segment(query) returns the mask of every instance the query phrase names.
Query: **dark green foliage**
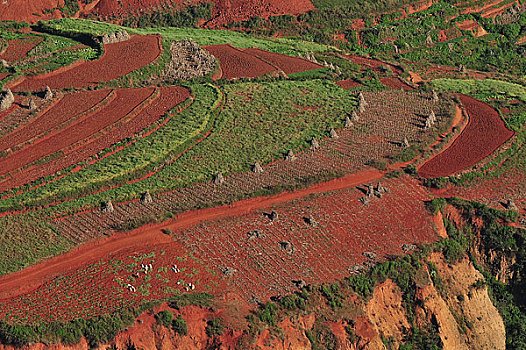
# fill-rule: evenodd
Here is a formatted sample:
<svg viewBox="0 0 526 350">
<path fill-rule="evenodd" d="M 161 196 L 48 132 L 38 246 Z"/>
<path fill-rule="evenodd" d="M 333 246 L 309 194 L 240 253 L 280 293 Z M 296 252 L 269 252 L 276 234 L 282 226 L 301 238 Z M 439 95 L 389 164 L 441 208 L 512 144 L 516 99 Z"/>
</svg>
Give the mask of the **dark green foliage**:
<svg viewBox="0 0 526 350">
<path fill-rule="evenodd" d="M 447 204 L 447 201 L 443 198 L 436 198 L 428 202 L 426 202 L 426 207 L 433 215 L 437 215 L 439 212 L 444 210 Z"/>
<path fill-rule="evenodd" d="M 223 334 L 225 327 L 222 322 L 219 318 L 216 318 L 211 320 L 207 321 L 207 325 L 205 330 L 207 335 L 210 337 L 214 337 Z"/>
<path fill-rule="evenodd" d="M 188 334 L 187 325 L 186 321 L 184 319 L 180 314 L 177 318 L 173 319 L 172 324 L 172 328 L 175 333 L 179 335 L 183 336 Z"/>
<path fill-rule="evenodd" d="M 64 6 L 61 8 L 60 9 L 62 12 L 68 16 L 72 16 L 77 12 L 80 10 L 78 0 L 65 0 L 64 2 Z"/>
<path fill-rule="evenodd" d="M 413 332 L 408 335 L 407 339 L 403 340 L 407 343 L 400 345 L 399 350 L 438 350 L 443 349 L 443 344 L 439 335 L 438 326 L 435 319 L 434 322 L 429 324 L 426 328 L 414 327 Z"/>
<path fill-rule="evenodd" d="M 209 20 L 212 16 L 212 10 L 214 5 L 211 1 L 199 4 L 185 6 L 179 9 L 157 10 L 150 13 L 144 13 L 137 17 L 128 17 L 123 20 L 123 25 L 129 27 L 138 27 L 142 28 L 149 27 L 197 27 L 198 22 L 202 20 Z"/>
<path fill-rule="evenodd" d="M 171 324 L 172 326 L 172 321 L 174 321 L 174 318 L 172 314 L 169 310 L 165 310 L 160 312 L 155 315 L 155 318 L 158 324 L 162 326 L 169 327 Z"/>
<path fill-rule="evenodd" d="M 320 287 L 320 291 L 327 301 L 327 305 L 331 307 L 331 309 L 335 310 L 342 307 L 345 299 L 341 293 L 339 284 L 334 283 L 332 284 L 325 284 Z"/>
<path fill-rule="evenodd" d="M 306 300 L 308 300 L 308 294 L 304 295 L 305 294 L 290 294 L 292 295 L 282 297 L 278 301 L 280 307 L 286 310 L 292 311 L 299 310 L 304 310 L 306 305 Z"/>
<path fill-rule="evenodd" d="M 263 307 L 258 310 L 258 316 L 261 321 L 271 326 L 275 326 L 276 324 L 276 317 L 277 311 L 278 309 L 276 304 L 271 302 L 267 302 Z"/>
</svg>

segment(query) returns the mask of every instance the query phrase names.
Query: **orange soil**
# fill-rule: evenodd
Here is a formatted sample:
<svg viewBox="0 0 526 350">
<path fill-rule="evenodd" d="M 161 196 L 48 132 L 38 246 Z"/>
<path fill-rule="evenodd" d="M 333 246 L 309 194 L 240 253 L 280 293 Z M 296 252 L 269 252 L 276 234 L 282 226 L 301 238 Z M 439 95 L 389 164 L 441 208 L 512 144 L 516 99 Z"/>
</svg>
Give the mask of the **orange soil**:
<svg viewBox="0 0 526 350">
<path fill-rule="evenodd" d="M 15 273 L 0 277 L 0 300 L 23 294 L 35 289 L 44 282 L 53 278 L 58 275 L 78 268 L 82 266 L 99 260 L 122 249 L 136 246 L 141 247 L 147 242 L 151 244 L 167 244 L 172 242 L 171 238 L 160 231 L 167 228 L 173 231 L 195 225 L 200 222 L 238 216 L 249 213 L 255 210 L 267 208 L 274 205 L 287 202 L 313 194 L 326 192 L 354 187 L 361 184 L 374 181 L 383 177 L 384 173 L 375 169 L 314 185 L 308 188 L 292 192 L 284 192 L 277 195 L 257 198 L 240 201 L 233 204 L 215 208 L 190 211 L 177 216 L 171 221 L 142 227 L 129 233 L 116 235 L 97 241 L 86 244 L 65 254 L 47 260 Z"/>
</svg>

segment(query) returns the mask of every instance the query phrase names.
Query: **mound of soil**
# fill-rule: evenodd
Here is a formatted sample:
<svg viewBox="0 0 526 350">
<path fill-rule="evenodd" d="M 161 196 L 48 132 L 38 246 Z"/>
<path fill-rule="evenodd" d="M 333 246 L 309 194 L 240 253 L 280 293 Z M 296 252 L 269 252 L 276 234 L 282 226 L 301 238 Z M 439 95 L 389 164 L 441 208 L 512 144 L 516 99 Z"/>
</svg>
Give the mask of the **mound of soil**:
<svg viewBox="0 0 526 350">
<path fill-rule="evenodd" d="M 243 78 L 252 78 L 267 74 L 274 72 L 278 72 L 276 68 L 257 57 L 254 56 L 249 53 L 240 50 L 230 45 L 226 44 L 227 45 L 213 45 L 203 47 L 218 59 L 223 73 L 222 78 L 230 79 Z"/>
<path fill-rule="evenodd" d="M 52 89 L 62 89 L 72 87 L 79 88 L 83 88 L 118 78 L 144 66 L 154 61 L 161 54 L 160 38 L 156 36 L 134 36 L 129 40 L 112 44 L 105 45 L 105 50 L 103 55 L 99 60 L 91 61 L 78 65 L 68 70 L 27 78 L 13 88 L 14 91 L 42 91 L 47 85 Z"/>
<path fill-rule="evenodd" d="M 515 133 L 507 129 L 504 122 L 500 117 L 497 111 L 487 104 L 468 96 L 459 94 L 459 97 L 469 116 L 469 122 L 465 129 L 449 148 L 422 165 L 418 171 L 421 176 L 427 178 L 449 176 L 474 165 L 491 154 L 499 147 L 513 136 Z"/>
<path fill-rule="evenodd" d="M 251 48 L 244 51 L 262 59 L 267 62 L 277 67 L 287 74 L 291 74 L 315 69 L 324 68 L 320 65 L 301 58 L 288 56 L 283 54 L 275 53 L 262 50 L 255 48 Z"/>
<path fill-rule="evenodd" d="M 395 89 L 402 89 L 406 91 L 414 90 L 415 89 L 398 78 L 396 77 L 385 77 L 380 79 L 381 83 L 386 86 Z"/>
</svg>

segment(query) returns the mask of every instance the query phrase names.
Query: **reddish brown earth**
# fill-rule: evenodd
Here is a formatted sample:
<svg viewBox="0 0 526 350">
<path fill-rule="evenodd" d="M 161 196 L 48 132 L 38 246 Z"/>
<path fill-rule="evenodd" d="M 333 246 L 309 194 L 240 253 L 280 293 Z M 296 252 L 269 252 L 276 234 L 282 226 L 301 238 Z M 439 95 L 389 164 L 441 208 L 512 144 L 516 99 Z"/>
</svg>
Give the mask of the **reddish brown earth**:
<svg viewBox="0 0 526 350">
<path fill-rule="evenodd" d="M 383 77 L 385 78 L 380 78 L 381 83 L 386 86 L 395 89 L 402 89 L 406 91 L 410 91 L 415 89 L 409 85 L 398 78 L 396 77 Z"/>
<path fill-rule="evenodd" d="M 28 52 L 30 51 L 40 43 L 42 42 L 43 38 L 41 37 L 36 37 L 32 36 L 22 39 L 17 39 L 8 41 L 8 45 L 7 49 L 4 53 L 0 55 L 0 59 L 3 59 L 10 62 L 18 60 L 26 57 Z M 0 76 L 0 80 L 2 79 Z"/>
<path fill-rule="evenodd" d="M 33 23 L 35 23 L 40 20 L 60 17 L 58 10 L 52 14 L 43 15 L 43 11 L 51 9 L 64 5 L 64 0 L 21 0 L 13 1 L 4 1 L 0 2 L 0 21 L 5 20 L 27 21 Z"/>
<path fill-rule="evenodd" d="M 353 186 L 375 177 L 367 174 L 350 175 L 345 181 L 333 181 L 293 193 L 286 193 L 271 197 L 250 199 L 227 206 L 184 213 L 176 217 L 173 222 L 144 227 L 125 235 L 121 234 L 84 245 L 73 251 L 11 275 L 0 277 L 3 316 L 8 312 L 12 315 L 22 312 L 33 319 L 56 317 L 57 313 L 64 318 L 80 315 L 86 309 L 93 314 L 110 311 L 126 302 L 133 304 L 146 298 L 118 287 L 132 276 L 127 268 L 114 270 L 108 262 L 117 260 L 129 263 L 153 263 L 156 272 L 160 266 L 167 267 L 167 271 L 149 281 L 137 278 L 132 282 L 138 287 L 148 282 L 152 299 L 164 297 L 162 292 L 166 286 L 182 290 L 177 280 L 195 283 L 197 291 L 205 291 L 220 295 L 225 294 L 227 284 L 248 301 L 253 297 L 265 299 L 273 295 L 290 292 L 296 289 L 291 281 L 299 279 L 314 283 L 338 280 L 349 274 L 348 267 L 367 260 L 361 253 L 368 251 L 377 253 L 381 261 L 389 255 L 402 253 L 401 245 L 405 243 L 428 243 L 438 239 L 433 222 L 427 213 L 423 201 L 429 199 L 428 192 L 410 177 L 385 180 L 384 184 L 391 192 L 373 200 L 365 207 L 358 199 L 364 196 L 362 186 Z M 55 300 L 47 307 L 23 311 L 25 303 L 35 300 Z M 226 266 L 238 270 L 231 278 L 216 273 Z M 278 211 L 279 220 L 271 222 L 261 209 Z M 187 270 L 176 276 L 169 268 L 174 263 Z M 247 233 L 251 230 L 260 230 L 260 238 L 249 239 Z M 82 295 L 75 304 L 70 304 L 68 295 Z M 282 249 L 283 241 L 291 242 L 293 249 Z M 172 238 L 160 230 L 170 228 L 174 234 Z M 309 216 L 316 221 L 309 224 L 304 220 Z M 346 188 L 328 193 L 324 192 L 335 188 Z M 191 251 L 193 257 L 181 260 Z M 91 301 L 95 298 L 99 301 L 95 306 Z M 155 251 L 154 257 L 146 256 Z M 140 262 L 135 257 L 143 257 Z"/>
<path fill-rule="evenodd" d="M 34 165 L 0 181 L 0 192 L 31 182 L 41 177 L 51 175 L 60 170 L 86 159 L 118 142 L 139 132 L 161 118 L 171 109 L 190 97 L 188 90 L 180 87 L 167 87 L 159 89 L 157 94 L 152 96 L 153 89 L 129 89 L 117 90 L 116 97 L 101 109 L 87 113 L 81 111 L 79 119 L 64 127 L 35 140 L 32 145 L 5 158 L 6 162 L 25 160 L 29 156 L 31 161 L 59 151 L 63 153 L 59 157 L 40 164 Z M 138 107 L 149 94 L 153 98 L 146 107 Z M 94 93 L 100 94 L 102 99 L 107 100 L 108 91 L 102 90 Z M 52 114 L 60 111 L 57 106 L 48 112 Z M 89 92 L 84 92 L 68 99 L 75 99 Z M 41 124 L 39 117 L 34 123 Z M 90 110 L 92 106 L 88 104 L 86 110 Z M 73 114 L 69 117 L 75 117 L 79 114 Z"/>
<path fill-rule="evenodd" d="M 161 52 L 160 37 L 154 36 L 133 36 L 130 40 L 112 44 L 105 45 L 105 50 L 103 55 L 100 59 L 83 63 L 76 66 L 66 71 L 61 71 L 34 77 L 30 77 L 12 85 L 14 91 L 43 91 L 47 85 L 52 89 L 62 89 L 71 87 L 80 88 L 97 85 L 101 82 L 112 80 L 127 74 L 148 64 L 157 59 Z"/>
<path fill-rule="evenodd" d="M 346 79 L 348 80 L 343 80 L 336 82 L 337 85 L 345 89 L 349 89 L 359 87 L 363 85 L 353 79 Z"/>
<path fill-rule="evenodd" d="M 459 97 L 469 116 L 469 120 L 468 124 L 459 137 L 445 150 L 422 165 L 419 169 L 419 174 L 423 177 L 429 178 L 434 177 L 448 176 L 470 167 L 477 163 L 488 156 L 505 142 L 511 138 L 515 133 L 506 128 L 504 121 L 501 119 L 497 111 L 490 106 L 469 96 L 458 94 Z"/>
<path fill-rule="evenodd" d="M 283 54 L 269 52 L 255 48 L 254 48 L 244 50 L 244 51 L 253 55 L 277 67 L 287 74 L 295 73 L 322 68 L 323 66 L 314 63 L 301 58 L 288 56 Z"/>
<path fill-rule="evenodd" d="M 228 79 L 245 78 L 251 78 L 275 72 L 277 71 L 277 69 L 259 58 L 238 49 L 228 44 L 223 45 L 214 45 L 202 47 L 205 49 L 218 59 L 223 73 L 222 78 Z"/>
</svg>

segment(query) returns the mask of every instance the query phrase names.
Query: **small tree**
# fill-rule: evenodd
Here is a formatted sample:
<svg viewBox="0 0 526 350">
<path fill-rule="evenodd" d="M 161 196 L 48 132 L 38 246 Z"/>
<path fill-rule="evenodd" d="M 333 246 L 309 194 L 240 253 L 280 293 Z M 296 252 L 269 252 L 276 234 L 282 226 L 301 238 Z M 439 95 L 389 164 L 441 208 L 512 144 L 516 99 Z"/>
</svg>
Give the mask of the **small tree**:
<svg viewBox="0 0 526 350">
<path fill-rule="evenodd" d="M 183 317 L 180 314 L 177 318 L 173 319 L 172 324 L 172 328 L 175 333 L 179 335 L 183 336 L 188 334 L 187 324 Z"/>
<path fill-rule="evenodd" d="M 155 318 L 158 324 L 162 326 L 169 327 L 174 319 L 172 314 L 169 310 L 165 310 L 160 312 L 155 315 Z"/>
</svg>

